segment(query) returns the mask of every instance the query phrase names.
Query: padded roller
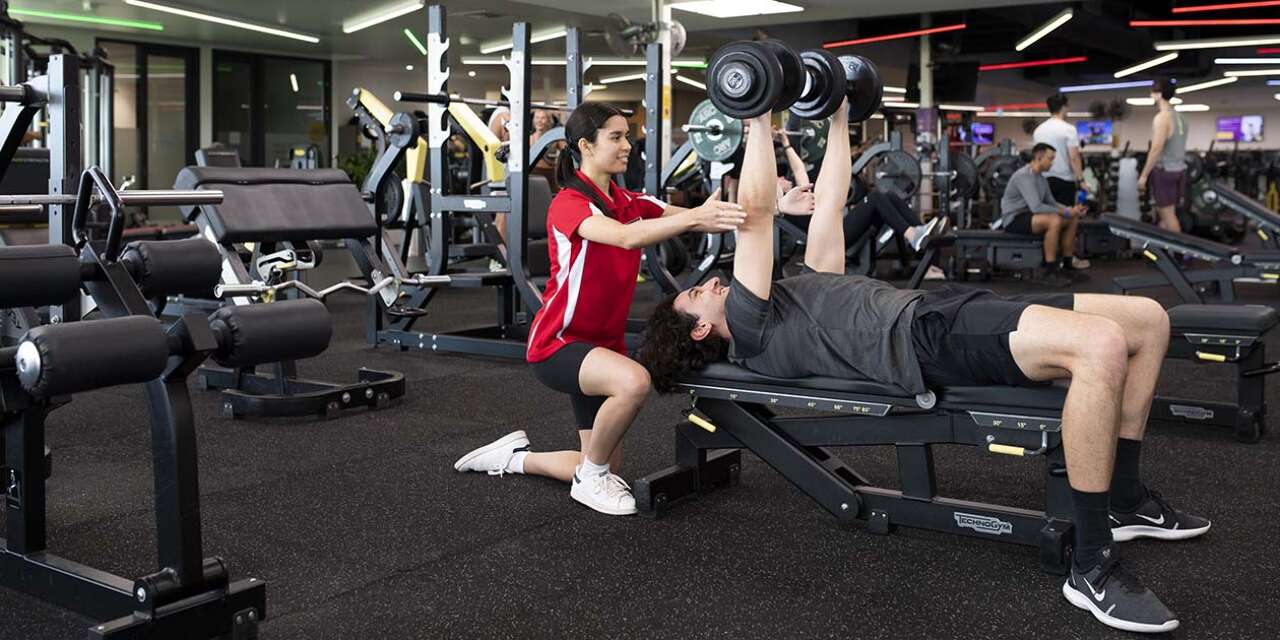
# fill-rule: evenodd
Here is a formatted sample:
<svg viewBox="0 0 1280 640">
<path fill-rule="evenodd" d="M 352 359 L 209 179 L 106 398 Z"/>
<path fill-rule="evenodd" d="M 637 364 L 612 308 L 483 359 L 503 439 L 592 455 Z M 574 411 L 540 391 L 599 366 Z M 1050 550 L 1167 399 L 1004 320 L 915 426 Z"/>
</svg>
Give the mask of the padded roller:
<svg viewBox="0 0 1280 640">
<path fill-rule="evenodd" d="M 28 331 L 19 347 L 16 361 L 19 379 L 24 389 L 36 396 L 46 397 L 81 392 L 115 385 L 143 383 L 155 379 L 163 373 L 170 352 L 165 331 L 159 320 L 145 315 L 41 326 Z"/>
<path fill-rule="evenodd" d="M 126 264 L 144 295 L 150 298 L 181 294 L 200 294 L 212 290 L 219 281 L 221 274 L 221 257 L 216 246 L 198 235 L 190 239 L 162 241 L 137 241 L 129 244 L 122 253 L 121 262 Z"/>
<path fill-rule="evenodd" d="M 66 245 L 30 245 L 24 246 L 0 247 L 0 308 L 58 304 L 77 297 L 81 281 L 79 260 L 74 249 Z"/>
<path fill-rule="evenodd" d="M 263 304 L 223 307 L 210 316 L 211 327 L 218 336 L 219 348 L 213 359 L 224 367 L 236 367 L 313 357 L 326 350 L 332 335 L 332 318 L 323 303 L 314 299 L 302 299 Z"/>
</svg>

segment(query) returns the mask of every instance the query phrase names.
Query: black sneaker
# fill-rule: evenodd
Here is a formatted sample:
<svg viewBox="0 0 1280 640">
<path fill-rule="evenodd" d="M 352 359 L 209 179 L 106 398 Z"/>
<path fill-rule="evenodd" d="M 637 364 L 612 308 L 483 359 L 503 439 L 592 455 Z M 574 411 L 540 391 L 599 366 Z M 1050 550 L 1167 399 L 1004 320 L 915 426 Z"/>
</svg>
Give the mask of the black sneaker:
<svg viewBox="0 0 1280 640">
<path fill-rule="evenodd" d="M 1070 277 L 1066 275 L 1059 269 L 1045 269 L 1042 275 L 1037 281 L 1045 286 L 1055 288 L 1064 288 L 1074 284 L 1074 280 Z"/>
<path fill-rule="evenodd" d="M 1209 520 L 1182 512 L 1174 509 L 1155 491 L 1148 490 L 1148 497 L 1137 510 L 1129 513 L 1122 513 L 1112 510 L 1109 517 L 1113 538 L 1117 543 L 1144 537 L 1165 540 L 1184 540 L 1202 535 L 1210 529 L 1211 524 Z"/>
<path fill-rule="evenodd" d="M 1073 563 L 1070 576 L 1063 584 L 1062 591 L 1067 600 L 1076 607 L 1090 612 L 1097 620 L 1110 627 L 1126 631 L 1144 633 L 1160 633 L 1175 630 L 1179 625 L 1179 621 L 1160 600 L 1120 563 L 1117 546 L 1113 543 L 1098 553 L 1102 563 L 1084 572 L 1078 571 Z"/>
</svg>

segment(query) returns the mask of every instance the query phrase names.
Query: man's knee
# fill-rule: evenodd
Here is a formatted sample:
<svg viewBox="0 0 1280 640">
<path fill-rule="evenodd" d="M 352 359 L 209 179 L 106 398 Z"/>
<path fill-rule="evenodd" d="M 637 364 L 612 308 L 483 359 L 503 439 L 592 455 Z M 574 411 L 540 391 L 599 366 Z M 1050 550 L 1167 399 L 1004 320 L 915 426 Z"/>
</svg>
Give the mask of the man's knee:
<svg viewBox="0 0 1280 640">
<path fill-rule="evenodd" d="M 1073 378 L 1095 382 L 1114 389 L 1122 388 L 1126 375 L 1129 353 L 1128 343 L 1123 329 L 1119 323 L 1101 316 L 1090 316 L 1079 319 L 1076 325 L 1077 334 L 1074 341 L 1068 369 L 1072 371 Z"/>
<path fill-rule="evenodd" d="M 1145 337 L 1153 344 L 1167 344 L 1171 331 L 1170 319 L 1167 312 L 1160 303 L 1150 298 L 1142 297 L 1126 297 L 1130 302 L 1142 328 L 1140 337 Z"/>
</svg>

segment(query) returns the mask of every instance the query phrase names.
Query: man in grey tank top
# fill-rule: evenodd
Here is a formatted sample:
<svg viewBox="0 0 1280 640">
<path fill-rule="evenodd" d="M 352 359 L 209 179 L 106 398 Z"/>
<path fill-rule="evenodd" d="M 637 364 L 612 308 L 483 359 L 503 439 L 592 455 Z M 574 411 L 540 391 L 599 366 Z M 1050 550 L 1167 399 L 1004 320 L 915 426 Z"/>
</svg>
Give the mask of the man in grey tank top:
<svg viewBox="0 0 1280 640">
<path fill-rule="evenodd" d="M 1146 191 L 1149 181 L 1160 227 L 1176 232 L 1182 232 L 1176 213 L 1176 207 L 1180 202 L 1185 189 L 1186 147 L 1188 128 L 1186 119 L 1174 109 L 1170 101 L 1176 93 L 1177 82 L 1171 78 L 1155 80 L 1151 88 L 1151 95 L 1159 110 L 1153 120 L 1153 134 L 1146 162 L 1138 180 L 1138 191 Z"/>
</svg>

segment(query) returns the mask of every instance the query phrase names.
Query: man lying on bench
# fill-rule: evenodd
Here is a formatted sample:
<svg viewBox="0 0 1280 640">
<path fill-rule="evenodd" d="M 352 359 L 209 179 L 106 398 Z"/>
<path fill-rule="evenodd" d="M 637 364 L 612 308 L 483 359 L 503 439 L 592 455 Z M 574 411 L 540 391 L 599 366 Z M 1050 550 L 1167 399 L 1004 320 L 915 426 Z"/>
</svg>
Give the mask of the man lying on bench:
<svg viewBox="0 0 1280 640">
<path fill-rule="evenodd" d="M 812 376 L 865 379 L 902 388 L 906 394 L 922 394 L 929 387 L 999 385 L 1034 386 L 1058 379 L 1072 379 L 1062 413 L 1063 439 L 1074 508 L 1075 544 L 1071 573 L 1062 590 L 1067 599 L 1109 626 L 1130 631 L 1159 632 L 1177 628 L 1177 618 L 1121 564 L 1115 542 L 1145 537 L 1176 541 L 1204 534 L 1210 522 L 1176 510 L 1141 482 L 1138 458 L 1156 383 L 1168 342 L 1169 322 L 1164 310 L 1151 299 L 1089 294 L 1058 294 L 1005 298 L 986 291 L 950 286 L 935 290 L 900 290 L 878 280 L 845 275 L 842 218 L 850 173 L 846 111 L 833 117 L 827 150 L 815 190 L 816 203 L 805 254 L 806 271 L 800 275 L 771 282 L 776 178 L 768 134 L 763 118 L 749 137 L 739 201 L 748 215 L 739 232 L 731 286 L 714 279 L 664 300 L 651 316 L 639 355 L 658 390 L 670 390 L 677 379 L 723 357 L 762 375 L 789 378 Z"/>
</svg>

